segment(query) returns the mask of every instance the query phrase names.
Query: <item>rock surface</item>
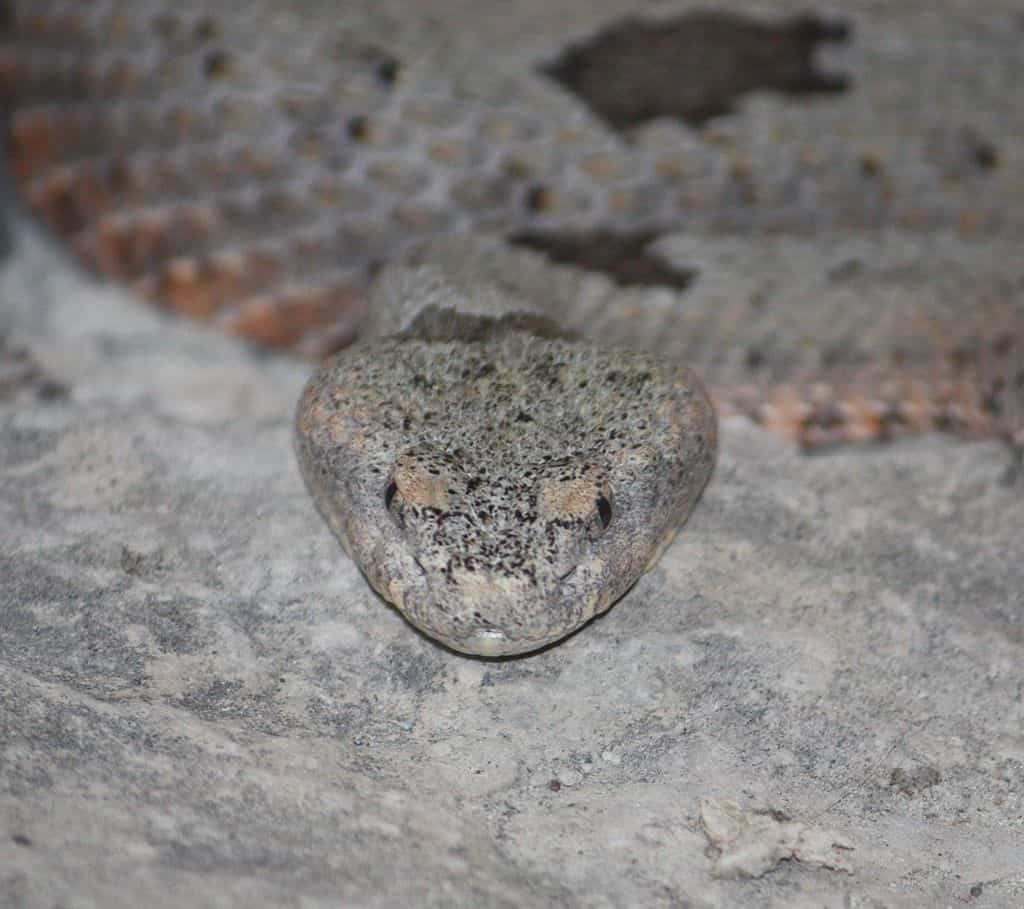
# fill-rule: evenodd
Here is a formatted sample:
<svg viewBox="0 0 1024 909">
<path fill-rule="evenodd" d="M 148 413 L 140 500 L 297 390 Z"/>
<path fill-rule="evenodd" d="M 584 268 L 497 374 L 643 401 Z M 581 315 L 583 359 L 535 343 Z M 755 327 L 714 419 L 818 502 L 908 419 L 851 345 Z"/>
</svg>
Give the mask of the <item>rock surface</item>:
<svg viewBox="0 0 1024 909">
<path fill-rule="evenodd" d="M 302 488 L 291 452 L 291 410 L 309 366 L 247 351 L 235 342 L 164 318 L 74 275 L 31 233 L 22 232 L 0 288 L 8 347 L 28 350 L 40 374 L 67 393 L 41 395 L 31 378 L 3 402 L 0 475 L 2 807 L 0 903 L 11 905 L 333 905 L 844 905 L 934 905 L 983 888 L 990 905 L 1013 905 L 1021 896 L 1023 709 L 1021 699 L 1024 497 L 1006 482 L 1007 456 L 1002 446 L 927 439 L 806 459 L 738 418 L 725 421 L 719 471 L 687 528 L 663 559 L 610 613 L 558 647 L 523 660 L 489 663 L 452 655 L 419 636 L 375 596 L 339 549 Z M 792 846 L 763 844 L 759 852 L 785 860 L 757 880 L 717 879 L 701 819 L 701 802 L 719 797 L 791 822 L 786 829 L 838 831 L 848 873 L 801 863 Z"/>
<path fill-rule="evenodd" d="M 291 450 L 291 412 L 310 367 L 161 316 L 79 275 L 32 230 L 12 220 L 12 246 L 0 276 L 0 774 L 0 906 L 251 906 L 1020 906 L 1024 898 L 1024 496 L 1002 445 L 928 438 L 807 458 L 738 417 L 724 420 L 719 469 L 688 525 L 658 565 L 610 612 L 558 646 L 526 659 L 489 662 L 458 657 L 417 634 L 373 593 L 341 551 L 303 489 Z M 536 259 L 534 282 L 556 273 Z"/>
</svg>

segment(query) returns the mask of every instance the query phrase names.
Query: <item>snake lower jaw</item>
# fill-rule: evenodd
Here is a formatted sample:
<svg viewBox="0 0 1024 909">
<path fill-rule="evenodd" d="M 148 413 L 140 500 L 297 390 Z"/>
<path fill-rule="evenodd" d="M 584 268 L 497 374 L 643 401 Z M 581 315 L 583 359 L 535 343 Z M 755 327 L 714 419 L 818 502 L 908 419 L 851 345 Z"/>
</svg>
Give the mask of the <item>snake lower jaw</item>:
<svg viewBox="0 0 1024 909">
<path fill-rule="evenodd" d="M 512 656 L 526 653 L 544 646 L 545 642 L 538 642 L 534 643 L 512 640 L 503 632 L 496 630 L 479 630 L 464 640 L 444 642 L 450 647 L 462 653 L 482 657 L 495 657 Z"/>
</svg>

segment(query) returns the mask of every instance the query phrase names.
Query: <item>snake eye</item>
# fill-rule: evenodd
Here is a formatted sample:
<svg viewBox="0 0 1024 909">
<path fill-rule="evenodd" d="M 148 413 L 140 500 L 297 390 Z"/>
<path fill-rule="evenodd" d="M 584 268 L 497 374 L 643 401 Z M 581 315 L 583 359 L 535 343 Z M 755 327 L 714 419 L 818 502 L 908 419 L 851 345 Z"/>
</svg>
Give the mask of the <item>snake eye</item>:
<svg viewBox="0 0 1024 909">
<path fill-rule="evenodd" d="M 384 495 L 384 503 L 386 509 L 390 509 L 392 502 L 397 491 L 397 484 L 393 481 L 387 485 Z"/>
<path fill-rule="evenodd" d="M 604 495 L 599 495 L 596 499 L 596 506 L 598 511 L 598 515 L 603 528 L 606 529 L 610 525 L 612 518 L 612 507 L 610 502 Z"/>
</svg>

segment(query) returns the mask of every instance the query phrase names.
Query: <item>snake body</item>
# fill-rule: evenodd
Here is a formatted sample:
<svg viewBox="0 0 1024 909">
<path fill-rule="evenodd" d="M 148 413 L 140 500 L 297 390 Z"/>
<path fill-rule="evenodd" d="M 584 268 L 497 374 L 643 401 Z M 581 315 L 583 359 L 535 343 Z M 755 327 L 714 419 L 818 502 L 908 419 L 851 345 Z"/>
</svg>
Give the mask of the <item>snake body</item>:
<svg viewBox="0 0 1024 909">
<path fill-rule="evenodd" d="M 600 312 L 553 278 L 534 294 L 524 268 L 483 280 L 454 281 L 439 267 L 386 271 L 373 298 L 367 289 L 388 262 L 435 256 L 434 238 L 480 233 L 548 246 L 596 247 L 603 230 L 619 253 L 675 227 L 790 231 L 798 253 L 823 223 L 835 230 L 998 228 L 1023 208 L 1010 203 L 1024 182 L 969 130 L 937 143 L 938 164 L 889 164 L 826 140 L 791 157 L 774 139 L 747 160 L 732 160 L 715 144 L 667 130 L 623 133 L 653 96 L 703 119 L 729 106 L 706 102 L 712 83 L 753 59 L 765 84 L 822 83 L 807 63 L 815 41 L 847 34 L 798 19 L 774 27 L 700 12 L 661 28 L 628 22 L 605 41 L 616 54 L 628 34 L 648 42 L 658 67 L 685 65 L 686 92 L 663 92 L 664 80 L 634 81 L 630 111 L 612 91 L 595 114 L 538 75 L 490 67 L 486 53 L 448 46 L 444 68 L 422 49 L 432 4 L 355 3 L 273 0 L 9 0 L 0 7 L 0 83 L 13 173 L 28 205 L 96 271 L 182 313 L 217 323 L 253 341 L 318 355 L 363 338 L 319 367 L 298 406 L 297 451 L 307 484 L 324 516 L 375 588 L 423 630 L 458 650 L 487 655 L 523 652 L 557 640 L 615 601 L 655 559 L 685 519 L 708 479 L 715 457 L 715 417 L 703 383 L 680 363 L 697 364 L 721 412 L 741 412 L 808 447 L 940 429 L 1024 442 L 1024 315 L 1014 277 L 984 295 L 970 277 L 943 290 L 934 312 L 903 314 L 903 297 L 877 316 L 868 313 L 840 342 L 808 344 L 852 312 L 761 316 L 758 294 L 686 313 L 679 325 L 614 313 L 613 288 Z M 575 51 L 543 68 L 567 85 L 595 80 Z M 707 48 L 745 40 L 746 51 L 721 68 Z M 842 262 L 827 281 L 857 285 L 857 263 Z"/>
</svg>

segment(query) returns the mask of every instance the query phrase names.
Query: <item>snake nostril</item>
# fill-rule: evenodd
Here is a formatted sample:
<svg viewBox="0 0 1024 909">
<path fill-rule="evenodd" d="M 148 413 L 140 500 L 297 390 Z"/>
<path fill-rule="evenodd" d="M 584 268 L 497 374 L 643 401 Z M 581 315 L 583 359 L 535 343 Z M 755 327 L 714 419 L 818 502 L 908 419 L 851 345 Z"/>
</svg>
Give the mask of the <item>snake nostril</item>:
<svg viewBox="0 0 1024 909">
<path fill-rule="evenodd" d="M 578 566 L 574 566 L 560 576 L 559 580 L 563 582 L 571 578 L 576 572 Z"/>
</svg>

